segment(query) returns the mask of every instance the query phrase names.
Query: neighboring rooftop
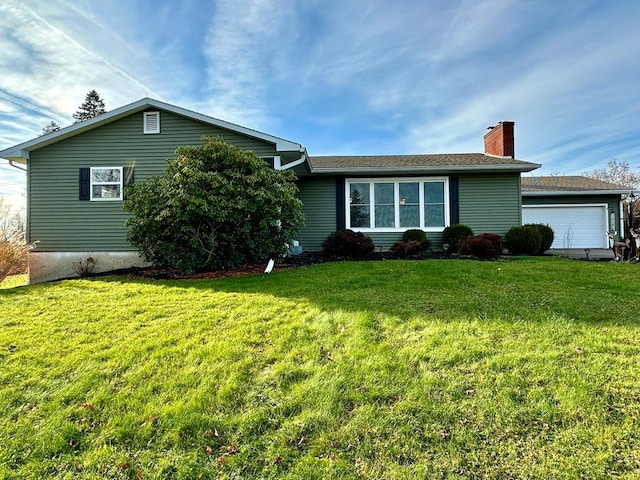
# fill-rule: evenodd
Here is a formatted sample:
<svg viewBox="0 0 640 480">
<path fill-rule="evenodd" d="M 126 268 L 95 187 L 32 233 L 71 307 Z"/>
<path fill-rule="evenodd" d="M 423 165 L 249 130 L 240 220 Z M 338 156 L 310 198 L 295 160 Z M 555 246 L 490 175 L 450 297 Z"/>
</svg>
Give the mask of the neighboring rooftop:
<svg viewBox="0 0 640 480">
<path fill-rule="evenodd" d="M 342 173 L 370 171 L 389 172 L 401 172 L 405 171 L 415 173 L 420 170 L 429 173 L 434 173 L 438 171 L 447 172 L 453 170 L 463 171 L 470 170 L 518 171 L 527 172 L 539 168 L 539 164 L 532 163 L 514 159 L 510 157 L 500 157 L 478 153 L 464 153 L 460 154 L 429 154 L 395 155 L 355 156 L 310 156 L 309 161 L 312 173 Z"/>
<path fill-rule="evenodd" d="M 620 194 L 629 193 L 634 189 L 622 185 L 606 182 L 588 177 L 578 176 L 543 176 L 537 177 L 522 177 L 521 182 L 523 194 L 568 193 L 605 193 Z"/>
</svg>

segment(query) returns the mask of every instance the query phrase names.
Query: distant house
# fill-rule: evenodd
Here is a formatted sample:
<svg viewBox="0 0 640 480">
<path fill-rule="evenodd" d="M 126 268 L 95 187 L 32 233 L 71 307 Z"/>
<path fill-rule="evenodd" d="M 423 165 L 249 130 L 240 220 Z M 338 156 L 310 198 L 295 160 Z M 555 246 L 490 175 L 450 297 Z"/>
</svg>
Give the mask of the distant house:
<svg viewBox="0 0 640 480">
<path fill-rule="evenodd" d="M 560 249 L 573 248 L 608 248 L 607 232 L 623 232 L 622 220 L 623 214 L 622 195 L 630 193 L 630 188 L 581 176 L 542 176 L 542 177 L 522 177 L 522 217 L 523 223 L 542 223 L 550 225 L 556 234 L 552 248 Z"/>
<path fill-rule="evenodd" d="M 146 98 L 94 118 L 0 151 L 0 157 L 27 165 L 28 240 L 39 241 L 30 258 L 30 283 L 74 276 L 73 263 L 91 257 L 97 260 L 95 272 L 144 264 L 135 250 L 126 240 L 125 220 L 128 214 L 121 209 L 126 186 L 162 172 L 167 160 L 174 158 L 176 146 L 199 144 L 202 135 L 217 136 L 232 144 L 252 150 L 275 169 L 293 169 L 299 179 L 299 195 L 304 204 L 306 224 L 299 233 L 298 239 L 304 250 L 319 250 L 324 239 L 335 230 L 345 228 L 361 231 L 372 237 L 378 248 L 387 249 L 409 228 L 420 228 L 426 231 L 435 248 L 439 248 L 441 233 L 446 226 L 456 223 L 468 224 L 476 233 L 489 232 L 503 235 L 509 228 L 522 223 L 521 173 L 537 169 L 541 165 L 514 159 L 514 122 L 500 122 L 484 136 L 485 152 L 424 155 L 351 156 L 314 157 L 308 155 L 304 145 L 151 99 Z"/>
</svg>

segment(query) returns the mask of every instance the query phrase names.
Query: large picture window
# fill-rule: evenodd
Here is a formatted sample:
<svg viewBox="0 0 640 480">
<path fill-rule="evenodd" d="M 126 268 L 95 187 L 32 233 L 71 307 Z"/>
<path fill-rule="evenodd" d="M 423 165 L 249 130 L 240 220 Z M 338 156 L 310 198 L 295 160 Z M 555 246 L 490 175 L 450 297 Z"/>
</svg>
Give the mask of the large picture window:
<svg viewBox="0 0 640 480">
<path fill-rule="evenodd" d="M 100 201 L 123 200 L 123 167 L 95 167 L 90 169 L 90 189 L 91 195 L 90 199 L 93 201 Z"/>
<path fill-rule="evenodd" d="M 429 177 L 413 179 L 348 179 L 346 191 L 347 197 L 346 224 L 348 228 L 360 231 L 393 231 L 420 228 L 426 231 L 442 231 L 449 221 L 448 181 L 447 177 Z"/>
</svg>

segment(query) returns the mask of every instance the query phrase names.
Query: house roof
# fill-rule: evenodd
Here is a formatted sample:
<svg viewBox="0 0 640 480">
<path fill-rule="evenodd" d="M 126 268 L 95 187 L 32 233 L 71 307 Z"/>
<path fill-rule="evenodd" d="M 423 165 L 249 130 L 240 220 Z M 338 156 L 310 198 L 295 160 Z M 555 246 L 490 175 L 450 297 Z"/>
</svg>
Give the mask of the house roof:
<svg viewBox="0 0 640 480">
<path fill-rule="evenodd" d="M 300 144 L 222 120 L 192 111 L 150 98 L 144 98 L 137 101 L 110 111 L 88 120 L 71 125 L 49 134 L 43 135 L 31 140 L 0 151 L 0 157 L 14 162 L 25 163 L 29 160 L 29 152 L 48 145 L 96 128 L 129 115 L 152 108 L 156 108 L 232 131 L 274 144 L 278 152 L 299 152 L 306 157 L 306 149 Z"/>
<path fill-rule="evenodd" d="M 504 171 L 527 172 L 539 168 L 539 164 L 532 163 L 514 159 L 510 157 L 500 157 L 476 153 L 463 153 L 461 154 L 425 154 L 403 155 L 351 156 L 313 156 L 309 157 L 311 173 L 344 174 L 381 173 L 423 173 L 427 174 L 440 173 L 446 173 L 454 171 Z"/>
<path fill-rule="evenodd" d="M 532 177 L 522 177 L 521 181 L 522 189 L 523 196 L 563 195 L 610 194 L 629 194 L 633 189 L 622 185 L 606 182 L 588 177 L 578 176 L 537 176 Z"/>
</svg>

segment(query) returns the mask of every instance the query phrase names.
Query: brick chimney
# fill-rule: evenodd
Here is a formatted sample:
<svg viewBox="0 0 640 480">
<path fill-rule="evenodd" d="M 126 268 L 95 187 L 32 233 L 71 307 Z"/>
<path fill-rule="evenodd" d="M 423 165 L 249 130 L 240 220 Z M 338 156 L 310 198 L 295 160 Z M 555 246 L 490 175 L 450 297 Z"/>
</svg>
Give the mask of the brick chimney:
<svg viewBox="0 0 640 480">
<path fill-rule="evenodd" d="M 503 121 L 494 126 L 490 127 L 488 132 L 484 136 L 484 154 L 502 157 L 508 157 L 515 158 L 514 145 L 514 122 L 510 121 Z"/>
</svg>

